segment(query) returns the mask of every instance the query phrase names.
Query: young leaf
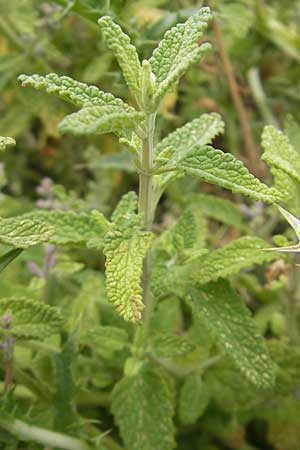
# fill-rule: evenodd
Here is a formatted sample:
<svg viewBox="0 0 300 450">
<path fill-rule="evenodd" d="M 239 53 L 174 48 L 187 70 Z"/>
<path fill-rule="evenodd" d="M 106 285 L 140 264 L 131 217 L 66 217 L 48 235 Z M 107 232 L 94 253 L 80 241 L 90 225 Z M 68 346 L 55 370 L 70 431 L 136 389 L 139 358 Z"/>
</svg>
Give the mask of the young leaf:
<svg viewBox="0 0 300 450">
<path fill-rule="evenodd" d="M 68 132 L 77 135 L 83 135 L 111 133 L 121 134 L 124 131 L 133 130 L 144 120 L 144 114 L 136 111 L 127 112 L 117 106 L 92 106 L 90 107 L 86 107 L 75 113 L 68 115 L 60 122 L 59 127 L 60 132 L 64 133 Z"/>
<path fill-rule="evenodd" d="M 183 336 L 173 335 L 169 333 L 160 333 L 153 337 L 151 344 L 153 353 L 160 358 L 170 358 L 178 356 L 184 355 L 194 350 L 194 345 L 187 337 Z"/>
<path fill-rule="evenodd" d="M 17 217 L 7 218 L 0 218 L 0 241 L 6 244 L 10 244 L 19 248 L 27 248 L 31 246 L 45 242 L 49 242 L 54 233 L 54 229 L 52 226 L 36 220 L 31 220 L 22 216 Z"/>
<path fill-rule="evenodd" d="M 250 267 L 255 264 L 261 264 L 278 258 L 278 254 L 275 252 L 266 252 L 265 249 L 270 249 L 270 245 L 262 239 L 254 237 L 246 236 L 235 240 L 219 249 L 215 250 L 202 258 L 198 268 L 194 268 L 193 279 L 202 285 L 210 281 L 214 281 L 220 278 L 227 278 L 235 274 L 239 273 L 242 269 Z"/>
<path fill-rule="evenodd" d="M 300 183 L 300 161 L 299 154 L 290 143 L 288 137 L 281 131 L 272 126 L 265 126 L 262 136 L 262 143 L 264 150 L 262 157 L 270 166 L 280 169 Z"/>
<path fill-rule="evenodd" d="M 5 151 L 7 147 L 16 145 L 16 143 L 14 139 L 10 137 L 4 137 L 0 136 L 0 151 Z"/>
<path fill-rule="evenodd" d="M 37 210 L 22 216 L 31 219 L 36 219 L 45 225 L 50 226 L 53 231 L 52 235 L 48 240 L 52 243 L 58 245 L 88 245 L 93 244 L 94 241 L 101 241 L 109 229 L 110 225 L 106 218 L 98 211 L 94 211 L 91 213 L 80 212 L 79 214 L 72 211 L 49 211 Z"/>
<path fill-rule="evenodd" d="M 78 107 L 101 106 L 114 106 L 128 112 L 135 110 L 120 99 L 115 97 L 111 94 L 102 92 L 95 86 L 90 86 L 66 76 L 59 76 L 53 72 L 44 76 L 36 75 L 38 74 L 30 75 L 20 75 L 18 79 L 21 81 L 23 87 L 32 87 L 38 90 L 47 92 L 73 104 Z"/>
<path fill-rule="evenodd" d="M 202 180 L 228 189 L 235 193 L 240 193 L 255 199 L 263 201 L 267 203 L 274 203 L 280 199 L 280 194 L 273 188 L 267 186 L 252 175 L 243 164 L 243 163 L 235 158 L 232 154 L 223 152 L 208 146 L 202 147 L 196 146 L 188 155 L 178 162 L 177 167 L 182 170 L 187 174 L 193 175 L 198 177 Z"/>
<path fill-rule="evenodd" d="M 40 302 L 24 298 L 4 298 L 0 299 L 0 333 L 4 334 L 8 333 L 13 335 L 14 337 L 22 339 L 43 339 L 58 332 L 62 325 L 63 320 L 58 310 L 55 308 Z"/>
<path fill-rule="evenodd" d="M 108 47 L 112 50 L 116 57 L 122 70 L 126 82 L 129 88 L 135 96 L 137 100 L 140 98 L 141 90 L 141 76 L 142 70 L 138 55 L 134 46 L 130 42 L 130 38 L 122 31 L 121 27 L 117 24 L 108 16 L 103 16 L 98 22 L 102 31 Z"/>
<path fill-rule="evenodd" d="M 118 203 L 111 217 L 111 221 L 117 225 L 118 226 L 122 225 L 124 221 L 128 217 L 136 212 L 138 205 L 138 200 L 137 195 L 134 191 L 130 191 L 124 195 Z"/>
<path fill-rule="evenodd" d="M 141 277 L 142 273 L 143 261 L 147 251 L 150 247 L 152 239 L 152 233 L 141 231 L 135 227 L 133 228 L 126 228 L 122 230 L 115 229 L 108 233 L 105 238 L 104 252 L 106 259 L 107 294 L 109 299 L 115 306 L 120 315 L 127 321 L 138 322 L 141 318 L 141 313 L 144 307 L 142 299 Z"/>
<path fill-rule="evenodd" d="M 190 289 L 187 298 L 193 312 L 211 332 L 215 335 L 220 348 L 225 351 L 248 381 L 260 388 L 270 388 L 274 384 L 275 378 L 275 368 L 269 356 L 264 340 L 257 332 L 255 324 L 243 302 L 224 279 L 217 282 L 211 282 L 199 289 Z"/>
<path fill-rule="evenodd" d="M 155 369 L 149 366 L 145 365 L 136 375 L 124 378 L 115 386 L 112 397 L 112 410 L 124 441 L 127 448 L 131 450 L 152 450 L 156 449 L 167 450 L 171 450 L 175 447 L 174 436 L 174 427 L 172 422 L 173 412 L 173 400 L 169 385 L 161 374 Z"/>
<path fill-rule="evenodd" d="M 11 251 L 7 252 L 1 256 L 0 257 L 0 272 L 1 272 L 21 253 L 22 253 L 23 249 L 22 249 L 16 248 L 18 249 L 9 250 Z"/>
<path fill-rule="evenodd" d="M 210 10 L 206 7 L 201 9 L 194 15 L 189 18 L 185 23 L 181 23 L 167 31 L 149 61 L 150 62 L 152 71 L 155 76 L 157 85 L 157 90 L 155 95 L 156 101 L 157 105 L 162 97 L 181 77 L 189 68 L 192 65 L 199 61 L 202 55 L 210 48 L 210 44 L 206 43 L 199 46 L 198 43 L 204 31 L 207 27 L 207 23 L 211 18 Z"/>
<path fill-rule="evenodd" d="M 205 386 L 199 373 L 195 373 L 190 375 L 186 377 L 180 391 L 179 402 L 179 415 L 181 422 L 185 425 L 193 425 L 201 417 L 208 405 L 210 400 L 210 394 L 206 386 Z"/>
</svg>

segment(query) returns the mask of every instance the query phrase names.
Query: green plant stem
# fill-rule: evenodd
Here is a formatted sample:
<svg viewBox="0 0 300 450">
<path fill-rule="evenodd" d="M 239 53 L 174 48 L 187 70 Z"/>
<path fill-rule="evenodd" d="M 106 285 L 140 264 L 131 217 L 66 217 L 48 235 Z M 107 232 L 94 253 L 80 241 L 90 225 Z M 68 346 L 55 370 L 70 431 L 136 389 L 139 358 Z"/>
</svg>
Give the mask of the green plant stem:
<svg viewBox="0 0 300 450">
<path fill-rule="evenodd" d="M 155 124 L 155 114 L 148 114 L 146 117 L 146 137 L 143 142 L 141 162 L 141 168 L 139 184 L 139 213 L 143 215 L 143 226 L 145 230 L 150 231 L 152 230 L 154 213 L 153 208 L 153 176 L 152 172 L 153 168 L 153 155 L 154 143 L 153 143 Z M 152 303 L 152 297 L 150 291 L 150 285 L 149 285 L 151 270 L 151 253 L 148 251 L 144 261 L 142 281 L 143 295 L 143 300 L 145 305 L 144 320 L 146 334 L 149 327 L 150 314 L 153 306 Z"/>
<path fill-rule="evenodd" d="M 4 420 L 0 420 L 0 426 L 10 433 L 18 437 L 20 440 L 37 442 L 43 445 L 48 446 L 53 446 L 61 449 L 68 450 L 90 450 L 88 444 L 81 440 L 64 434 L 55 432 L 38 427 L 29 425 L 24 422 L 19 420 L 9 421 Z"/>
</svg>

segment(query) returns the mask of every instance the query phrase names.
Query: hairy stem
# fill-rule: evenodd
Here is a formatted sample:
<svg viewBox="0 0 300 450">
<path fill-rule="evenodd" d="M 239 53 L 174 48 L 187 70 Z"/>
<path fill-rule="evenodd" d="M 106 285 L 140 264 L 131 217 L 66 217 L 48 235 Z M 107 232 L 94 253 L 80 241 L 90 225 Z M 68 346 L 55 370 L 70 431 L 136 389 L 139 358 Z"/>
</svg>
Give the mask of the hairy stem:
<svg viewBox="0 0 300 450">
<path fill-rule="evenodd" d="M 143 225 L 145 230 L 150 231 L 152 230 L 154 210 L 153 209 L 153 177 L 152 173 L 153 165 L 153 146 L 154 148 L 153 140 L 155 124 L 155 114 L 148 114 L 146 118 L 146 131 L 147 135 L 143 142 L 140 179 L 139 192 L 139 213 L 143 215 Z M 151 253 L 148 251 L 144 261 L 142 281 L 143 293 L 143 300 L 145 305 L 144 322 L 146 330 L 148 329 L 150 315 L 152 308 L 152 304 L 149 281 L 150 281 L 151 265 Z"/>
<path fill-rule="evenodd" d="M 18 420 L 10 421 L 0 420 L 0 426 L 10 433 L 18 437 L 20 440 L 37 442 L 44 445 L 49 446 L 54 446 L 61 449 L 68 450 L 89 450 L 90 448 L 85 442 L 79 439 L 71 437 L 67 435 L 60 433 L 54 432 L 49 430 L 34 426 L 29 425 L 22 421 Z"/>
</svg>

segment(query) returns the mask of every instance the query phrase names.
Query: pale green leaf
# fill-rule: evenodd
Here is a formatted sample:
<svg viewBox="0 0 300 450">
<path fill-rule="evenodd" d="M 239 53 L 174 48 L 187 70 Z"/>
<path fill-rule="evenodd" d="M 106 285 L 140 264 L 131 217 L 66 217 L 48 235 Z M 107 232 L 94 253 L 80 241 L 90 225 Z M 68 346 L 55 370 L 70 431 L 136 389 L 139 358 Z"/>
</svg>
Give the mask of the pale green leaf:
<svg viewBox="0 0 300 450">
<path fill-rule="evenodd" d="M 129 88 L 138 100 L 141 93 L 141 76 L 142 70 L 138 55 L 134 46 L 130 42 L 130 38 L 122 31 L 121 27 L 117 24 L 108 16 L 103 16 L 98 22 L 102 31 L 108 47 L 115 54 L 123 73 L 126 82 Z"/>
<path fill-rule="evenodd" d="M 262 136 L 262 144 L 264 151 L 262 158 L 265 161 L 271 166 L 280 169 L 300 183 L 300 161 L 299 154 L 290 143 L 288 137 L 281 131 L 272 126 L 265 126 Z"/>
<path fill-rule="evenodd" d="M 133 130 L 144 120 L 144 114 L 136 111 L 127 112 L 117 106 L 92 106 L 90 107 L 86 107 L 75 113 L 68 115 L 60 122 L 59 127 L 60 132 L 65 133 L 67 132 L 76 135 L 84 135 L 110 133 L 120 134 L 129 130 Z"/>
<path fill-rule="evenodd" d="M 212 282 L 204 286 L 200 289 L 189 289 L 188 302 L 192 308 L 193 312 L 214 335 L 215 335 L 220 348 L 225 351 L 248 381 L 257 386 L 263 388 L 270 388 L 274 384 L 275 378 L 275 368 L 270 358 L 264 341 L 261 335 L 258 334 L 255 324 L 241 298 L 233 291 L 228 283 L 223 280 L 216 282 Z"/>
<path fill-rule="evenodd" d="M 94 241 L 103 241 L 103 237 L 110 228 L 110 224 L 101 213 L 97 211 L 90 213 L 82 212 L 78 213 L 71 211 L 51 211 L 37 210 L 22 216 L 30 219 L 39 221 L 45 225 L 50 226 L 54 230 L 51 236 L 48 240 L 52 243 L 58 245 L 87 245 L 92 246 Z"/>
<path fill-rule="evenodd" d="M 7 147 L 16 145 L 16 143 L 14 139 L 10 137 L 6 137 L 0 136 L 0 151 L 2 151 L 6 150 Z"/>
<path fill-rule="evenodd" d="M 199 10 L 196 14 L 192 16 L 184 23 L 178 24 L 166 32 L 158 47 L 154 51 L 152 56 L 149 61 L 156 79 L 157 89 L 155 97 L 157 105 L 162 97 L 181 77 L 189 68 L 192 65 L 199 61 L 202 55 L 210 48 L 210 44 L 204 43 L 200 47 L 198 43 L 204 32 L 207 27 L 207 23 L 211 18 L 210 9 L 206 7 Z"/>
<path fill-rule="evenodd" d="M 182 244 L 183 248 L 192 248 L 196 242 L 197 238 L 197 225 L 195 217 L 191 209 L 187 207 L 183 212 L 176 224 L 171 231 L 172 238 L 175 242 L 179 239 L 182 240 Z"/>
<path fill-rule="evenodd" d="M 226 278 L 238 273 L 243 269 L 248 268 L 256 264 L 261 264 L 278 258 L 278 254 L 275 252 L 264 251 L 270 249 L 270 245 L 262 239 L 255 237 L 248 236 L 237 239 L 222 247 L 209 253 L 209 254 L 203 257 L 197 267 L 195 265 L 192 278 L 201 284 L 206 284 L 207 282 L 216 280 L 219 278 Z"/>
<path fill-rule="evenodd" d="M 124 442 L 128 450 L 171 450 L 175 448 L 174 435 L 174 426 L 172 421 L 173 413 L 173 398 L 169 386 L 164 377 L 155 369 L 145 365 L 135 376 L 124 378 L 115 386 L 112 397 L 112 411 Z"/>
<path fill-rule="evenodd" d="M 170 358 L 178 356 L 184 355 L 194 350 L 194 344 L 185 336 L 175 335 L 168 333 L 161 333 L 156 335 L 152 338 L 151 343 L 152 350 L 155 355 L 160 358 Z"/>
<path fill-rule="evenodd" d="M 106 257 L 106 269 L 107 291 L 108 298 L 115 306 L 120 315 L 127 321 L 137 322 L 141 319 L 141 315 L 143 308 L 141 280 L 143 261 L 147 251 L 150 247 L 152 239 L 152 233 L 139 230 L 137 227 L 121 230 L 115 229 L 108 233 L 105 238 L 104 253 Z"/>
<path fill-rule="evenodd" d="M 18 217 L 6 218 L 0 218 L 0 241 L 6 244 L 10 244 L 19 248 L 27 248 L 31 246 L 46 242 L 50 240 L 54 233 L 54 228 L 50 224 L 46 224 L 38 220 L 32 220 L 23 216 L 16 216 Z"/>
<path fill-rule="evenodd" d="M 130 191 L 124 195 L 118 203 L 111 217 L 111 221 L 115 223 L 117 225 L 121 225 L 124 221 L 127 218 L 137 210 L 138 204 L 138 200 L 137 195 L 134 191 Z"/>
<path fill-rule="evenodd" d="M 190 375 L 186 377 L 180 391 L 179 400 L 179 415 L 181 422 L 185 425 L 191 425 L 195 423 L 201 417 L 208 405 L 210 400 L 210 394 L 199 373 L 195 373 Z"/>
<path fill-rule="evenodd" d="M 0 299 L 0 334 L 11 334 L 17 338 L 26 339 L 43 339 L 58 332 L 62 325 L 63 321 L 62 317 L 57 309 L 41 302 L 28 299 L 11 297 L 12 298 L 4 298 Z"/>
<path fill-rule="evenodd" d="M 198 193 L 192 194 L 188 197 L 187 201 L 190 206 L 195 206 L 203 215 L 228 225 L 234 226 L 240 229 L 244 229 L 246 226 L 243 220 L 243 215 L 238 205 L 232 201 L 213 195 Z"/>
<path fill-rule="evenodd" d="M 212 183 L 230 190 L 235 193 L 242 194 L 267 203 L 273 203 L 280 200 L 280 194 L 273 188 L 271 188 L 261 182 L 250 173 L 241 161 L 237 160 L 232 154 L 223 152 L 209 146 L 201 147 L 196 146 L 193 150 L 177 164 L 178 169 L 182 170 L 187 174 L 193 175 L 208 183 Z"/>
<path fill-rule="evenodd" d="M 48 93 L 59 97 L 73 104 L 78 107 L 99 106 L 114 106 L 129 112 L 135 110 L 120 99 L 115 97 L 111 94 L 100 91 L 96 86 L 90 86 L 66 76 L 59 76 L 53 72 L 44 76 L 36 75 L 38 74 L 30 75 L 20 75 L 19 79 L 24 87 L 32 87 L 38 90 L 47 92 Z"/>
</svg>

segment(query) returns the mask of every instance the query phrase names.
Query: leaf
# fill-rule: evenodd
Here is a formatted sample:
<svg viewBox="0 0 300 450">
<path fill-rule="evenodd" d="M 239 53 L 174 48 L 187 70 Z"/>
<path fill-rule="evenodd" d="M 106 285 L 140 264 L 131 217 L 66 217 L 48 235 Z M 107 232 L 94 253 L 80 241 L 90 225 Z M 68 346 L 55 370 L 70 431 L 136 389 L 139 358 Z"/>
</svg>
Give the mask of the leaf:
<svg viewBox="0 0 300 450">
<path fill-rule="evenodd" d="M 1 256 L 0 257 L 0 272 L 1 272 L 17 257 L 22 253 L 23 249 L 17 249 L 19 248 L 11 250 L 8 252 L 7 252 Z"/>
<path fill-rule="evenodd" d="M 187 249 L 188 248 L 192 248 L 196 242 L 197 238 L 197 225 L 195 217 L 191 209 L 187 207 L 183 212 L 178 221 L 171 231 L 171 234 L 174 241 L 178 243 L 178 240 L 182 241 L 182 247 Z"/>
<path fill-rule="evenodd" d="M 160 358 L 170 358 L 187 354 L 194 350 L 194 345 L 187 337 L 183 336 L 175 335 L 168 333 L 162 333 L 155 335 L 152 339 L 151 343 L 152 349 L 155 355 Z"/>
<path fill-rule="evenodd" d="M 130 42 L 130 38 L 122 31 L 121 27 L 117 24 L 109 16 L 101 17 L 98 22 L 102 31 L 108 47 L 115 55 L 122 70 L 126 82 L 129 88 L 135 96 L 138 101 L 141 93 L 141 76 L 142 70 L 138 55 L 134 46 Z"/>
<path fill-rule="evenodd" d="M 7 147 L 16 145 L 16 141 L 12 138 L 10 137 L 6 137 L 0 136 L 0 151 L 5 151 Z"/>
<path fill-rule="evenodd" d="M 221 248 L 214 251 L 203 257 L 200 262 L 199 267 L 194 267 L 194 273 L 192 276 L 193 279 L 202 285 L 210 281 L 214 281 L 220 278 L 227 278 L 238 273 L 243 269 L 250 267 L 255 264 L 261 264 L 278 258 L 278 254 L 275 252 L 267 252 L 266 249 L 270 249 L 270 245 L 262 239 L 254 237 L 248 236 L 234 240 Z"/>
<path fill-rule="evenodd" d="M 53 72 L 44 76 L 36 75 L 38 74 L 30 75 L 20 75 L 18 79 L 21 81 L 23 87 L 32 87 L 38 90 L 53 94 L 73 104 L 78 107 L 100 106 L 114 106 L 129 112 L 135 110 L 120 99 L 115 97 L 111 94 L 102 92 L 95 86 L 90 86 L 66 76 L 59 76 Z"/>
<path fill-rule="evenodd" d="M 127 218 L 137 210 L 138 203 L 138 199 L 137 195 L 134 191 L 130 191 L 124 195 L 118 203 L 112 215 L 111 220 L 118 226 L 122 224 Z"/>
<path fill-rule="evenodd" d="M 282 196 L 282 201 L 289 206 L 289 207 L 293 212 L 297 212 L 299 210 L 300 192 L 300 186 L 297 180 L 296 180 L 290 176 L 284 171 L 273 166 L 271 168 L 271 172 L 273 176 L 274 182 L 274 187 L 279 191 Z"/>
<path fill-rule="evenodd" d="M 262 144 L 264 151 L 262 158 L 265 161 L 271 166 L 280 169 L 299 182 L 300 182 L 300 159 L 299 154 L 290 143 L 288 137 L 281 131 L 272 126 L 265 126 L 262 136 Z"/>
<path fill-rule="evenodd" d="M 92 106 L 90 107 L 86 107 L 77 112 L 66 116 L 59 124 L 59 131 L 63 133 L 69 132 L 75 135 L 84 135 L 110 133 L 115 133 L 119 134 L 128 130 L 134 130 L 137 126 L 144 118 L 144 114 L 136 111 L 127 112 L 117 106 Z"/>
<path fill-rule="evenodd" d="M 31 220 L 22 216 L 16 216 L 18 217 L 6 218 L 0 218 L 0 241 L 6 244 L 10 244 L 19 248 L 25 248 L 45 242 L 49 241 L 54 233 L 54 229 L 52 226 L 36 220 Z"/>
<path fill-rule="evenodd" d="M 87 331 L 87 332 L 83 339 L 86 340 L 88 345 L 94 345 L 98 347 L 102 350 L 109 351 L 118 351 L 122 350 L 128 346 L 128 335 L 126 331 L 120 328 L 115 327 L 111 326 L 100 326 L 100 327 Z"/>
<path fill-rule="evenodd" d="M 157 370 L 147 365 L 145 365 L 135 376 L 123 378 L 114 388 L 112 398 L 112 411 L 127 449 L 134 450 L 152 450 L 156 449 L 167 450 L 171 450 L 175 448 L 174 435 L 174 427 L 172 422 L 173 410 L 173 399 L 167 382 Z"/>
<path fill-rule="evenodd" d="M 208 405 L 210 400 L 210 394 L 206 386 L 203 382 L 200 374 L 196 373 L 190 375 L 186 377 L 180 391 L 179 400 L 179 415 L 181 422 L 185 425 L 191 425 L 197 422 L 197 420 L 201 417 Z"/>
<path fill-rule="evenodd" d="M 61 351 L 53 356 L 56 375 L 55 383 L 56 387 L 53 401 L 54 413 L 54 425 L 55 431 L 62 432 L 70 432 L 79 421 L 77 416 L 75 402 L 76 388 L 73 373 L 73 367 L 76 356 L 78 344 L 78 330 L 75 330 L 70 334 Z"/>
<path fill-rule="evenodd" d="M 184 171 L 187 174 L 196 176 L 205 182 L 212 183 L 230 190 L 235 193 L 242 194 L 267 203 L 273 203 L 280 200 L 280 194 L 273 188 L 267 186 L 252 175 L 244 165 L 231 154 L 222 152 L 209 146 L 201 147 L 195 146 L 193 150 L 177 164 L 177 168 Z"/>
<path fill-rule="evenodd" d="M 43 339 L 58 332 L 62 326 L 63 320 L 61 315 L 57 309 L 43 303 L 24 298 L 10 297 L 12 298 L 4 298 L 0 299 L 0 312 L 1 334 L 9 333 L 17 338 L 26 339 Z"/>
<path fill-rule="evenodd" d="M 106 257 L 106 269 L 107 293 L 109 301 L 113 303 L 121 316 L 127 321 L 138 322 L 141 318 L 141 313 L 144 307 L 142 299 L 141 277 L 142 273 L 143 261 L 147 251 L 150 247 L 152 239 L 152 233 L 142 231 L 135 227 L 131 229 L 126 227 L 123 231 L 117 229 L 113 230 L 107 234 L 105 240 L 104 253 Z"/>
<path fill-rule="evenodd" d="M 189 289 L 188 301 L 194 313 L 211 332 L 215 335 L 220 348 L 225 351 L 248 381 L 261 388 L 269 388 L 274 384 L 275 378 L 275 367 L 270 358 L 263 338 L 258 334 L 255 324 L 250 315 L 242 300 L 231 288 L 228 282 L 224 280 L 209 283 L 198 290 L 194 289 Z"/>
<path fill-rule="evenodd" d="M 204 31 L 207 27 L 207 23 L 211 18 L 210 8 L 202 8 L 184 23 L 180 23 L 166 32 L 158 47 L 154 51 L 152 56 L 149 61 L 151 65 L 151 69 L 155 76 L 157 85 L 157 90 L 155 95 L 157 105 L 162 97 L 181 77 L 189 68 L 192 65 L 199 61 L 202 55 L 210 48 L 210 44 L 206 43 L 199 46 L 198 42 L 202 36 Z"/>
<path fill-rule="evenodd" d="M 169 147 L 174 150 L 167 159 L 166 164 L 170 165 L 174 165 L 189 153 L 196 146 L 203 146 L 211 143 L 216 136 L 224 131 L 224 123 L 220 115 L 216 113 L 212 113 L 208 114 L 204 114 L 171 133 L 160 142 L 155 149 L 156 157 L 156 162 Z M 155 177 L 156 183 L 163 189 L 167 184 L 178 176 L 178 173 L 174 172 L 169 172 Z"/>
<path fill-rule="evenodd" d="M 49 211 L 37 210 L 22 216 L 31 219 L 35 219 L 46 225 L 53 227 L 54 231 L 49 239 L 50 242 L 56 245 L 91 245 L 95 241 L 103 241 L 104 236 L 110 227 L 109 223 L 105 217 L 98 211 L 94 211 L 90 213 L 82 212 L 78 213 L 71 211 Z"/>
<path fill-rule="evenodd" d="M 155 149 L 155 154 L 158 155 L 165 149 L 169 147 L 174 147 L 176 151 L 174 155 L 174 161 L 178 161 L 196 146 L 203 146 L 211 143 L 214 138 L 219 134 L 224 132 L 224 123 L 221 117 L 218 113 L 213 112 L 209 114 L 204 114 L 172 132 L 157 145 Z"/>
<path fill-rule="evenodd" d="M 207 194 L 197 193 L 195 194 L 191 194 L 188 199 L 188 205 L 197 207 L 203 215 L 211 218 L 225 224 L 234 226 L 240 229 L 244 229 L 247 227 L 243 221 L 243 216 L 241 211 L 238 205 L 231 201 L 226 199 Z"/>
</svg>

